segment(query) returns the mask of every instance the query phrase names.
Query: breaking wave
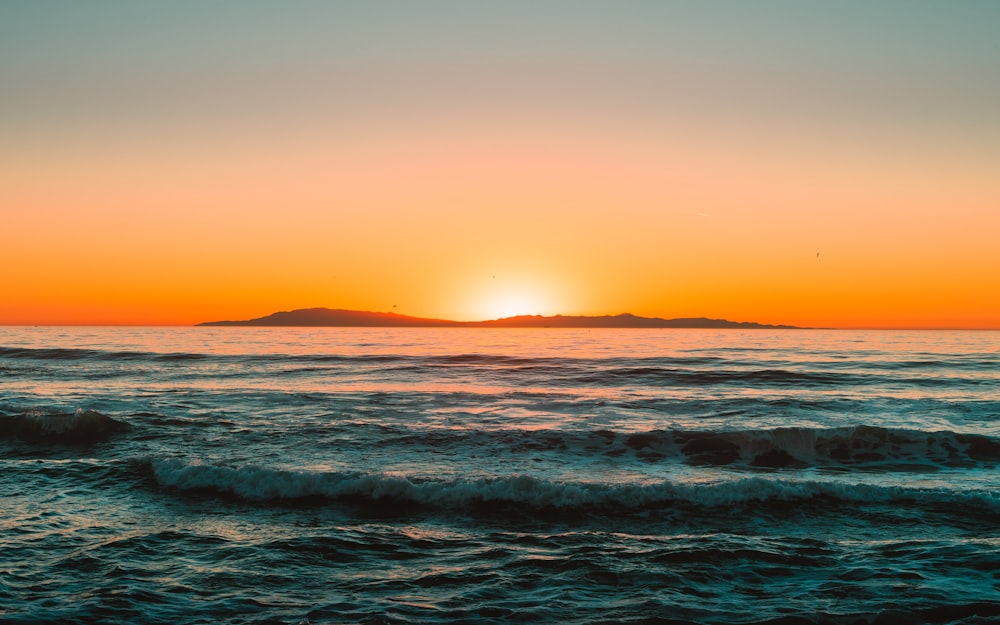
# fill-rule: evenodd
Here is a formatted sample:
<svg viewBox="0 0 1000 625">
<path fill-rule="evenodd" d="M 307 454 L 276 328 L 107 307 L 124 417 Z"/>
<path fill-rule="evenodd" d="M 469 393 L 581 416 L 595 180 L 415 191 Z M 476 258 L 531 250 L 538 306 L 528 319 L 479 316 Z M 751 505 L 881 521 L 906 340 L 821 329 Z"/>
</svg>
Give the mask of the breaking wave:
<svg viewBox="0 0 1000 625">
<path fill-rule="evenodd" d="M 29 411 L 22 414 L 0 416 L 0 437 L 9 437 L 31 442 L 45 442 L 65 444 L 89 444 L 108 439 L 114 435 L 129 431 L 132 427 L 129 423 L 111 418 L 97 411 L 79 409 L 73 413 L 59 413 L 39 411 Z"/>
<path fill-rule="evenodd" d="M 777 428 L 768 430 L 743 430 L 724 432 L 654 431 L 630 435 L 624 438 L 624 444 L 639 454 L 654 459 L 659 455 L 672 453 L 683 456 L 690 464 L 717 465 L 740 463 L 761 467 L 856 465 L 891 468 L 904 465 L 947 466 L 966 466 L 978 463 L 993 464 L 1000 461 L 1000 441 L 987 436 L 944 431 L 930 432 L 915 430 L 858 425 L 860 426 L 821 429 L 802 427 Z"/>
<path fill-rule="evenodd" d="M 758 505 L 775 506 L 820 501 L 857 504 L 884 504 L 953 505 L 972 506 L 989 513 L 1000 513 L 1000 495 L 987 491 L 947 491 L 923 488 L 753 477 L 713 482 L 689 483 L 662 482 L 651 484 L 554 481 L 523 475 L 473 479 L 424 480 L 400 475 L 358 472 L 286 470 L 255 466 L 225 466 L 171 458 L 151 461 L 150 466 L 156 482 L 162 487 L 184 491 L 199 491 L 232 496 L 249 501 L 268 502 L 313 499 L 377 504 L 382 503 L 413 504 L 430 508 L 455 510 L 505 506 L 541 510 L 567 510 L 619 514 L 685 505 L 709 508 Z"/>
<path fill-rule="evenodd" d="M 460 450 L 469 446 L 494 448 L 509 452 L 569 452 L 575 456 L 599 454 L 615 457 L 631 454 L 647 462 L 682 462 L 693 465 L 718 466 L 728 465 L 770 468 L 845 467 L 885 470 L 932 469 L 940 467 L 989 466 L 1000 463 L 1000 440 L 989 436 L 945 431 L 928 432 L 919 430 L 858 425 L 849 427 L 824 428 L 792 427 L 719 431 L 675 429 L 625 433 L 603 430 L 584 432 L 541 430 L 450 431 L 439 429 L 404 433 L 390 443 Z"/>
</svg>

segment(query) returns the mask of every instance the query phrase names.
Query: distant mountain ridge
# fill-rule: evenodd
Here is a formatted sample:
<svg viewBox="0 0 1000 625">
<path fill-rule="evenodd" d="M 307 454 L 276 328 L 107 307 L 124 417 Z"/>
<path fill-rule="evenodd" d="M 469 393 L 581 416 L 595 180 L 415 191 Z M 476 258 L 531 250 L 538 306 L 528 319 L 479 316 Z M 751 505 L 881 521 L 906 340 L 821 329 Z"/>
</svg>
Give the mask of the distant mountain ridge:
<svg viewBox="0 0 1000 625">
<path fill-rule="evenodd" d="M 320 308 L 312 308 L 278 312 L 255 319 L 236 321 L 215 321 L 196 324 L 200 326 L 310 327 L 469 327 L 522 328 L 683 328 L 706 329 L 730 328 L 743 329 L 801 329 L 796 326 L 762 324 L 751 322 L 739 322 L 701 317 L 666 319 L 627 314 L 596 316 L 556 316 L 524 315 L 492 320 L 468 322 L 415 317 L 388 312 L 377 312 Z"/>
</svg>

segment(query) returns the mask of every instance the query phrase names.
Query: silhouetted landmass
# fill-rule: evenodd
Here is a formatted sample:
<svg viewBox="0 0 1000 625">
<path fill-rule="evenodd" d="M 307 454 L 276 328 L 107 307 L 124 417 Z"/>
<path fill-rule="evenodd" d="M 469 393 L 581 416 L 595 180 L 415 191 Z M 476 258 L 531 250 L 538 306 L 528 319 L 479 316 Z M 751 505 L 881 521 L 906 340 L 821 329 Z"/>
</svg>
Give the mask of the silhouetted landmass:
<svg viewBox="0 0 1000 625">
<path fill-rule="evenodd" d="M 461 324 L 455 321 L 413 317 L 394 313 L 381 313 L 375 312 L 320 308 L 312 308 L 274 313 L 264 317 L 241 321 L 217 321 L 197 324 L 203 326 L 289 326 L 318 327 L 322 326 L 337 327 L 450 327 Z"/>
<path fill-rule="evenodd" d="M 362 327 L 483 327 L 506 328 L 685 328 L 708 329 L 725 328 L 748 329 L 799 329 L 795 326 L 762 324 L 750 322 L 738 322 L 700 317 L 668 319 L 644 317 L 628 314 L 597 316 L 553 316 L 525 315 L 485 321 L 467 322 L 413 317 L 399 314 L 320 308 L 313 308 L 275 313 L 264 317 L 240 321 L 216 321 L 197 324 L 203 326 Z"/>
<path fill-rule="evenodd" d="M 486 327 L 504 327 L 601 328 L 739 328 L 798 329 L 794 326 L 784 325 L 771 325 L 748 322 L 737 322 L 720 319 L 710 319 L 705 317 L 665 319 L 653 317 L 642 317 L 626 313 L 626 314 L 598 316 L 566 316 L 560 315 L 550 316 L 528 315 L 478 322 L 471 324 Z"/>
</svg>

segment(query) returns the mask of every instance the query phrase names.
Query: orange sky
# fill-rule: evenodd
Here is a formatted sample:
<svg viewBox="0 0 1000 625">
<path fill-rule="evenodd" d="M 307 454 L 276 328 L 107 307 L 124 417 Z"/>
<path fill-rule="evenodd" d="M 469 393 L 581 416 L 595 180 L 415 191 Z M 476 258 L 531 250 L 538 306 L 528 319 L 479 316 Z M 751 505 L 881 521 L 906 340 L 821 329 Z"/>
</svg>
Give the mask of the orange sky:
<svg viewBox="0 0 1000 625">
<path fill-rule="evenodd" d="M 694 3 L 665 8 L 634 2 L 631 13 L 595 2 L 581 12 L 556 1 L 539 14 L 516 2 L 504 8 L 429 2 L 427 15 L 308 4 L 297 13 L 233 4 L 240 17 L 182 2 L 172 10 L 98 2 L 88 27 L 75 30 L 82 9 L 29 6 L 0 8 L 0 77 L 12 92 L 0 105 L 0 202 L 3 275 L 0 324 L 182 324 L 253 317 L 301 307 L 353 308 L 457 319 L 481 319 L 520 313 L 700 316 L 824 327 L 1000 327 L 1000 53 L 983 21 L 1000 17 L 993 4 L 928 5 L 888 2 L 875 11 L 860 4 L 800 6 L 775 0 L 740 16 L 731 4 Z"/>
</svg>

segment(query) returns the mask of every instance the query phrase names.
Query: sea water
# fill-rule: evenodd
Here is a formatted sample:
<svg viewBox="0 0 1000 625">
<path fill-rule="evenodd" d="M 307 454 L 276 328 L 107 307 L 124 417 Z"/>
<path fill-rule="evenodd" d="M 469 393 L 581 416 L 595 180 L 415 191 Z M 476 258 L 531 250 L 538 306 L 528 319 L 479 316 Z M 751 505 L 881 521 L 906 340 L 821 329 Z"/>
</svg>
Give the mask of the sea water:
<svg viewBox="0 0 1000 625">
<path fill-rule="evenodd" d="M 28 328 L 0 327 L 0 621 L 7 623 L 733 623 L 998 623 L 1000 610 L 1000 333 L 878 331 L 236 328 Z"/>
</svg>

